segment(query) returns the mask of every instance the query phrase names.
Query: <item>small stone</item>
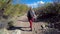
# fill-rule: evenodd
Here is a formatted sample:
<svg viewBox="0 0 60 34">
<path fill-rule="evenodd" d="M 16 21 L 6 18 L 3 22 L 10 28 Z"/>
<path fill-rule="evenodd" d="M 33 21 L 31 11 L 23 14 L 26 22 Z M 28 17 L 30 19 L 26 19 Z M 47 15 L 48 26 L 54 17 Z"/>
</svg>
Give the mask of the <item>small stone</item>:
<svg viewBox="0 0 60 34">
<path fill-rule="evenodd" d="M 37 33 L 37 31 L 34 32 Z"/>
</svg>

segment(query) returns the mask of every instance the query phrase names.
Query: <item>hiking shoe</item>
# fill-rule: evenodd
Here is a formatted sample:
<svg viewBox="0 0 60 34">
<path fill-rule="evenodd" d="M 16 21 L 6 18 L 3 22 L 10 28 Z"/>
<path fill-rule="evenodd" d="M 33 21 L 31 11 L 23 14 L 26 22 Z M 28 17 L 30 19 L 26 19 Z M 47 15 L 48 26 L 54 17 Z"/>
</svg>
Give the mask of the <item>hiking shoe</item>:
<svg viewBox="0 0 60 34">
<path fill-rule="evenodd" d="M 29 30 L 29 31 L 33 31 L 31 30 L 33 29 Z"/>
</svg>

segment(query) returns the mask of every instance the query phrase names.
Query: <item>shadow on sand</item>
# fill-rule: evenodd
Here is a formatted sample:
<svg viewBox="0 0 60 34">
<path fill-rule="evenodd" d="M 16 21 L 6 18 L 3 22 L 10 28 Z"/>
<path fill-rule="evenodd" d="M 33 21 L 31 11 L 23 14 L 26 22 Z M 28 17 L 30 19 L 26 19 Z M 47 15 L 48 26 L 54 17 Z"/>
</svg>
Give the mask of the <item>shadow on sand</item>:
<svg viewBox="0 0 60 34">
<path fill-rule="evenodd" d="M 22 31 L 32 31 L 30 30 L 24 30 L 21 28 L 31 28 L 29 27 L 16 27 L 12 26 L 12 27 L 7 28 L 7 30 L 14 30 L 18 29 Z"/>
</svg>

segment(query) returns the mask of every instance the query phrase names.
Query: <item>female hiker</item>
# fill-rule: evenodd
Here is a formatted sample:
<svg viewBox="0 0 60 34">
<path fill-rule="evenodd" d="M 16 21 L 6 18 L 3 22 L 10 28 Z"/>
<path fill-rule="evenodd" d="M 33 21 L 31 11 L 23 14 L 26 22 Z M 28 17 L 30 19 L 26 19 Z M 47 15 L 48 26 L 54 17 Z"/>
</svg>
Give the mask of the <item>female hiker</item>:
<svg viewBox="0 0 60 34">
<path fill-rule="evenodd" d="M 29 9 L 27 14 L 28 20 L 29 21 L 31 30 L 29 31 L 32 31 L 32 23 L 36 17 L 34 10 L 32 10 L 31 6 L 30 9 Z"/>
</svg>

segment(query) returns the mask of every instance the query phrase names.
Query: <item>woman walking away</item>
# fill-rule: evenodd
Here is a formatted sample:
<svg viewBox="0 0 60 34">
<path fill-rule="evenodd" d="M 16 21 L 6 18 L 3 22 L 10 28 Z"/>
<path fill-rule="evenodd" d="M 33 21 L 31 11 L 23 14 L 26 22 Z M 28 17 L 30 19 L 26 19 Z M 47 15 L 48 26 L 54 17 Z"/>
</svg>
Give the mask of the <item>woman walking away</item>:
<svg viewBox="0 0 60 34">
<path fill-rule="evenodd" d="M 27 14 L 28 20 L 29 21 L 31 30 L 29 31 L 32 31 L 32 23 L 34 20 L 34 18 L 36 18 L 35 12 L 33 11 L 31 7 L 29 8 L 31 9 L 29 9 Z"/>
</svg>

